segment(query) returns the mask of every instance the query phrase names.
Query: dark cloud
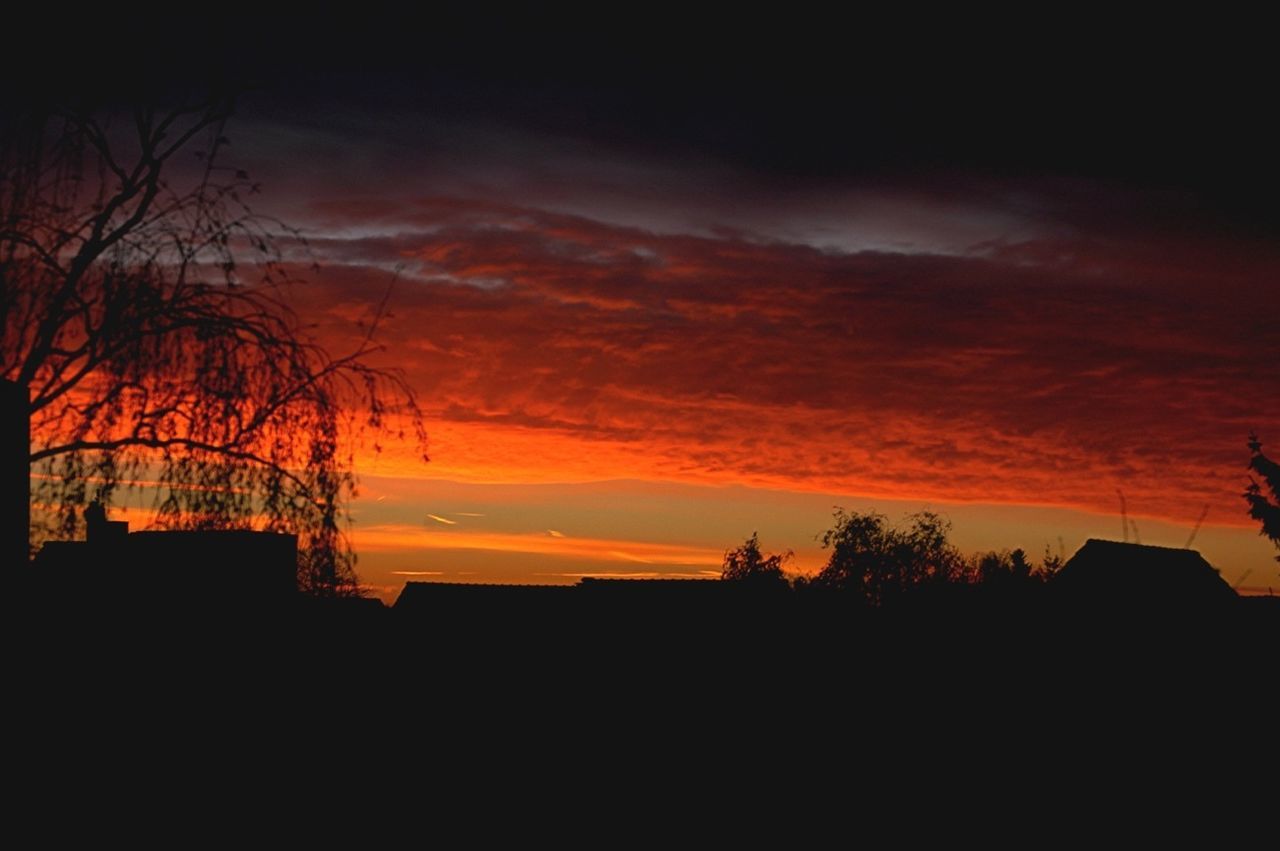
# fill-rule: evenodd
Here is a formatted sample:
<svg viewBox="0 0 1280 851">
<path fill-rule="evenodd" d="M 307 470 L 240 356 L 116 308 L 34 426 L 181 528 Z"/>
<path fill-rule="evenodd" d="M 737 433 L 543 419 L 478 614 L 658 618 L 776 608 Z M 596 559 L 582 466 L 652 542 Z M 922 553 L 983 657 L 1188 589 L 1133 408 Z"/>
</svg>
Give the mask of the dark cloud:
<svg viewBox="0 0 1280 851">
<path fill-rule="evenodd" d="M 687 12 L 637 14 L 618 24 L 548 11 L 495 13 L 469 4 L 434 4 L 426 20 L 409 20 L 401 9 L 372 7 L 334 17 L 224 4 L 215 13 L 143 7 L 79 13 L 54 29 L 43 12 L 13 9 L 6 28 L 33 45 L 57 44 L 42 57 L 7 51 L 2 69 L 24 98 L 70 97 L 116 103 L 223 84 L 244 91 L 242 117 L 273 120 L 306 136 L 341 139 L 356 160 L 381 145 L 402 152 L 450 143 L 451 128 L 470 127 L 612 152 L 627 161 L 710 162 L 749 176 L 776 193 L 827 188 L 924 187 L 940 193 L 964 191 L 974 177 L 1005 181 L 1101 181 L 1131 189 L 1143 208 L 1126 213 L 1274 237 L 1279 178 L 1268 33 L 1227 20 L 1152 21 L 1149 17 L 1055 20 L 1051 32 L 1007 19 L 862 13 L 854 25 L 807 13 L 691 19 Z M 537 162 L 541 152 L 526 144 L 505 156 Z M 1088 209 L 1092 190 L 1075 198 Z"/>
</svg>

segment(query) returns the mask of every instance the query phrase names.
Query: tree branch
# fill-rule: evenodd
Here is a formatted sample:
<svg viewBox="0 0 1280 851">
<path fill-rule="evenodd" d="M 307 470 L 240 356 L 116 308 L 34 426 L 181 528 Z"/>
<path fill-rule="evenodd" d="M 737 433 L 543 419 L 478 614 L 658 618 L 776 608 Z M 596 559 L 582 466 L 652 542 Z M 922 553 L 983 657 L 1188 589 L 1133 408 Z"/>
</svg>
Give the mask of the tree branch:
<svg viewBox="0 0 1280 851">
<path fill-rule="evenodd" d="M 114 440 L 94 441 L 80 440 L 31 452 L 30 460 L 33 464 L 50 457 L 76 452 L 100 452 L 109 453 L 131 448 L 142 448 L 166 451 L 179 448 L 257 464 L 283 476 L 293 483 L 304 493 L 310 494 L 310 488 L 303 480 L 274 462 L 255 453 L 235 448 L 231 445 L 221 445 L 183 438 L 145 438 L 138 435 Z"/>
</svg>

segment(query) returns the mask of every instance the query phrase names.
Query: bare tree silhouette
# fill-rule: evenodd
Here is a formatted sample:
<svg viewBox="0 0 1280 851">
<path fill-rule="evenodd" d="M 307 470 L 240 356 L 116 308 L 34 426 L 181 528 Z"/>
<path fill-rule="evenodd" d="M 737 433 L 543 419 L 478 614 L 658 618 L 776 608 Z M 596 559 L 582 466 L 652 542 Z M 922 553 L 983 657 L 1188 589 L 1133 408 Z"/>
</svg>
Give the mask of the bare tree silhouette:
<svg viewBox="0 0 1280 851">
<path fill-rule="evenodd" d="M 320 595 L 355 593 L 354 555 L 344 530 L 345 507 L 353 491 L 353 438 L 390 431 L 425 450 L 426 437 L 415 395 L 399 373 L 369 365 L 377 346 L 372 331 L 348 354 L 334 357 L 311 336 L 287 302 L 297 280 L 283 252 L 299 235 L 280 222 L 255 213 L 249 202 L 259 189 L 246 172 L 222 166 L 231 99 L 205 96 L 162 111 L 150 107 L 108 117 L 85 109 L 40 109 L 0 118 L 0 375 L 29 394 L 33 505 L 45 507 L 33 523 L 33 540 L 76 532 L 78 508 L 95 499 L 107 502 L 122 486 L 154 488 L 158 524 L 170 528 L 262 528 L 300 533 L 300 587 Z"/>
</svg>

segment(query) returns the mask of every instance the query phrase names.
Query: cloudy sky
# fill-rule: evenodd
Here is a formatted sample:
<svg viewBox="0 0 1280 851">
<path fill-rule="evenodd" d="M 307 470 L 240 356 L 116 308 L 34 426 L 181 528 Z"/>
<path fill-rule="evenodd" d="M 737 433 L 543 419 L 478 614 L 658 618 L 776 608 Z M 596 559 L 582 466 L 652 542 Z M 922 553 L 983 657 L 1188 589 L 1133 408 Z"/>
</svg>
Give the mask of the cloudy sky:
<svg viewBox="0 0 1280 851">
<path fill-rule="evenodd" d="M 584 573 L 701 575 L 716 570 L 723 552 L 758 529 L 766 549 L 796 549 L 800 568 L 817 569 L 832 507 L 877 508 L 895 517 L 926 506 L 948 514 L 963 547 L 1071 551 L 1088 537 L 1120 537 L 1119 489 L 1144 542 L 1182 546 L 1207 505 L 1197 545 L 1234 583 L 1275 585 L 1273 553 L 1243 512 L 1247 433 L 1280 447 L 1276 132 L 1264 121 L 1261 60 L 1245 46 L 1230 61 L 1198 62 L 1195 40 L 1215 36 L 1136 29 L 1019 47 L 890 29 L 876 21 L 854 34 L 813 21 L 692 29 L 649 20 L 621 32 L 518 20 L 463 23 L 447 16 L 421 32 L 363 22 L 272 52 L 269 27 L 235 43 L 222 60 L 252 85 L 228 129 L 231 160 L 263 183 L 262 208 L 305 231 L 318 264 L 298 306 L 335 348 L 349 342 L 394 278 L 390 315 L 379 331 L 386 361 L 405 370 L 429 414 L 431 464 L 396 446 L 362 458 L 363 489 L 354 507 L 362 580 L 389 598 L 410 578 L 564 582 Z"/>
</svg>

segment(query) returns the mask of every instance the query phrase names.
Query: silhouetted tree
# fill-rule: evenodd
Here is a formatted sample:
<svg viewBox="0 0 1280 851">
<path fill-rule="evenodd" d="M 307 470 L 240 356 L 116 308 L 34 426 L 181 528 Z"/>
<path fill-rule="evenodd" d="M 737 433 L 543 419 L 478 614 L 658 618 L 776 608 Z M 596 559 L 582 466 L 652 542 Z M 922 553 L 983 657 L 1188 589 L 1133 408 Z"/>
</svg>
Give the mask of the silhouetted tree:
<svg viewBox="0 0 1280 851">
<path fill-rule="evenodd" d="M 1024 550 L 1019 549 L 982 553 L 975 556 L 971 564 L 971 572 L 974 580 L 984 585 L 1022 585 L 1048 582 L 1056 575 L 1064 563 L 1061 556 L 1051 554 L 1047 546 L 1044 559 L 1038 566 L 1029 560 Z"/>
<path fill-rule="evenodd" d="M 1262 445 L 1257 434 L 1250 433 L 1248 445 L 1251 452 L 1249 469 L 1258 474 L 1262 481 L 1250 476 L 1250 482 L 1245 491 L 1244 496 L 1249 506 L 1249 515 L 1261 523 L 1261 534 L 1267 537 L 1280 549 L 1280 465 L 1263 454 Z M 1276 561 L 1280 561 L 1279 554 Z"/>
<path fill-rule="evenodd" d="M 759 548 L 758 534 L 754 533 L 742 546 L 726 552 L 721 575 L 722 580 L 748 583 L 762 587 L 786 585 L 786 579 L 783 569 L 784 564 L 792 558 L 792 552 L 764 556 Z"/>
<path fill-rule="evenodd" d="M 1031 580 L 1033 572 L 1032 564 L 1027 560 L 1025 552 L 1021 548 L 1010 551 L 992 551 L 976 556 L 973 565 L 973 573 L 977 581 L 985 585 L 998 584 L 1012 584 L 1025 583 Z"/>
<path fill-rule="evenodd" d="M 1044 558 L 1041 564 L 1035 571 L 1035 575 L 1043 582 L 1050 582 L 1058 575 L 1065 563 L 1064 557 L 1060 554 L 1052 554 L 1048 545 L 1046 545 Z"/>
<path fill-rule="evenodd" d="M 832 549 L 828 562 L 815 579 L 815 584 L 856 593 L 873 605 L 881 605 L 910 590 L 929 585 L 963 581 L 966 573 L 965 560 L 947 538 L 951 523 L 935 513 L 926 511 L 907 516 L 907 524 L 898 528 L 888 525 L 886 516 L 875 512 L 850 513 L 838 508 L 834 513 L 835 525 L 822 536 L 823 546 Z"/>
<path fill-rule="evenodd" d="M 412 391 L 397 373 L 370 366 L 368 356 L 376 350 L 371 330 L 349 354 L 332 356 L 309 335 L 286 301 L 294 280 L 280 248 L 290 229 L 255 213 L 246 202 L 260 189 L 245 172 L 221 166 L 231 100 L 208 97 L 161 112 L 149 107 L 107 118 L 84 110 L 48 110 L 3 116 L 0 131 L 0 376 L 30 389 L 34 504 L 49 508 L 35 535 L 74 534 L 78 507 L 142 480 L 155 489 L 159 525 L 172 528 L 258 527 L 301 534 L 300 584 L 318 595 L 348 593 L 355 590 L 354 557 L 343 531 L 344 507 L 353 491 L 351 438 L 367 428 L 405 430 L 425 448 L 422 419 Z"/>
</svg>

